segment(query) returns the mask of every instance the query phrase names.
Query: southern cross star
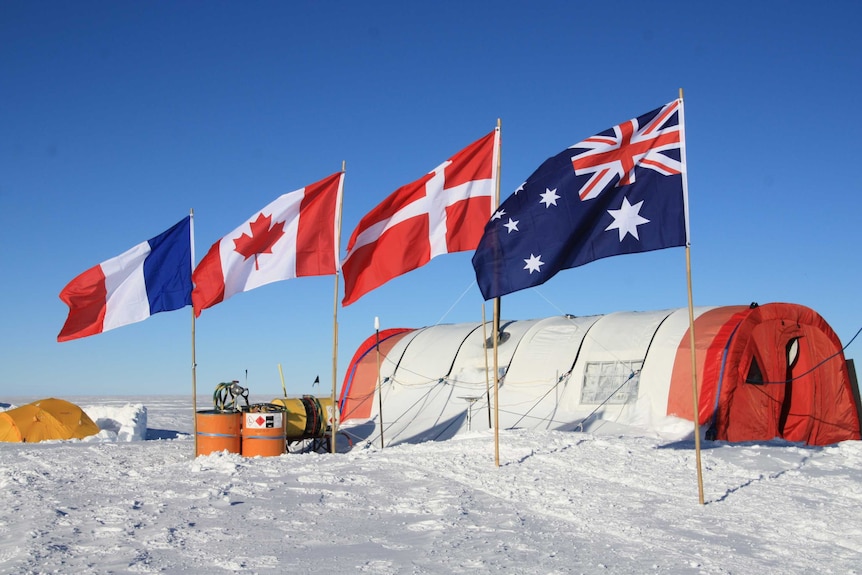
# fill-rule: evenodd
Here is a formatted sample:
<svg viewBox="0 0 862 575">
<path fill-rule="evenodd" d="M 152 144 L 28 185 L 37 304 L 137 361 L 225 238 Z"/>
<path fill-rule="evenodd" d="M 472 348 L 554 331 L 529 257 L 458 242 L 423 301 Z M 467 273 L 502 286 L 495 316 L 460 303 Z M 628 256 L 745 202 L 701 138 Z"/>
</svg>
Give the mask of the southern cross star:
<svg viewBox="0 0 862 575">
<path fill-rule="evenodd" d="M 540 267 L 546 263 L 541 261 L 541 255 L 538 256 L 531 254 L 530 258 L 524 260 L 526 264 L 524 269 L 528 270 L 531 275 L 533 271 L 540 272 Z"/>
<path fill-rule="evenodd" d="M 547 188 L 545 193 L 540 194 L 541 198 L 540 203 L 545 203 L 547 208 L 552 204 L 556 206 L 556 200 L 560 198 L 556 193 L 557 189 L 551 190 Z"/>
<path fill-rule="evenodd" d="M 515 220 L 513 221 L 510 217 L 509 220 L 504 226 L 508 229 L 508 233 L 511 233 L 513 231 L 519 231 L 517 226 L 519 222 L 519 220 Z"/>
<path fill-rule="evenodd" d="M 613 229 L 618 229 L 620 243 L 625 238 L 626 234 L 631 234 L 635 239 L 639 240 L 639 238 L 637 226 L 642 225 L 651 221 L 640 216 L 639 212 L 643 204 L 643 200 L 632 206 L 625 196 L 620 209 L 607 211 L 615 220 L 604 230 L 609 231 Z"/>
</svg>

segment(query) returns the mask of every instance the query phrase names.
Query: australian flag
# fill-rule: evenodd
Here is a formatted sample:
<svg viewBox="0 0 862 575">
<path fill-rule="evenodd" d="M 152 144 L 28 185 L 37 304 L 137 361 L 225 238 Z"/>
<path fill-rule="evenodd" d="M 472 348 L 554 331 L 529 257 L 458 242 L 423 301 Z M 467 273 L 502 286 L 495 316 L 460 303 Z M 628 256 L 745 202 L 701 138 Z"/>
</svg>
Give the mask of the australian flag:
<svg viewBox="0 0 862 575">
<path fill-rule="evenodd" d="M 688 244 L 687 200 L 685 187 L 683 103 L 680 99 L 586 139 L 548 159 L 500 206 L 488 223 L 472 260 L 481 292 L 486 300 L 544 283 L 561 270 L 575 267 L 609 256 L 649 251 Z"/>
</svg>

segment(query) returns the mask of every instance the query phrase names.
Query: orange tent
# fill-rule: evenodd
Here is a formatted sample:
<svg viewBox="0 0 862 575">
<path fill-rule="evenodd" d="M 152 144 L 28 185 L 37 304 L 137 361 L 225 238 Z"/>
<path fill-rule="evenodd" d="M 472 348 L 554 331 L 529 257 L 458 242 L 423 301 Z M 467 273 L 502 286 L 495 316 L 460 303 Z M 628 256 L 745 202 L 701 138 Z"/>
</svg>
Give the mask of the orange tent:
<svg viewBox="0 0 862 575">
<path fill-rule="evenodd" d="M 101 430 L 79 406 L 61 399 L 48 398 L 0 413 L 0 442 L 36 442 L 53 439 L 79 439 L 96 434 Z"/>
</svg>

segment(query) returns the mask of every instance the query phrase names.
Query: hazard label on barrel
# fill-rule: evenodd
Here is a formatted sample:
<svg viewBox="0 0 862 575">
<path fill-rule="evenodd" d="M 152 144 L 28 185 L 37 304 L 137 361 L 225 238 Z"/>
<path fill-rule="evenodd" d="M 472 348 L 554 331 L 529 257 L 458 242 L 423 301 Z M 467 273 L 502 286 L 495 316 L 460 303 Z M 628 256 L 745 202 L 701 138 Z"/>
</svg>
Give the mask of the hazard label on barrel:
<svg viewBox="0 0 862 575">
<path fill-rule="evenodd" d="M 246 429 L 257 429 L 280 428 L 282 427 L 282 423 L 283 413 L 279 412 L 273 413 L 246 413 L 244 425 Z"/>
</svg>

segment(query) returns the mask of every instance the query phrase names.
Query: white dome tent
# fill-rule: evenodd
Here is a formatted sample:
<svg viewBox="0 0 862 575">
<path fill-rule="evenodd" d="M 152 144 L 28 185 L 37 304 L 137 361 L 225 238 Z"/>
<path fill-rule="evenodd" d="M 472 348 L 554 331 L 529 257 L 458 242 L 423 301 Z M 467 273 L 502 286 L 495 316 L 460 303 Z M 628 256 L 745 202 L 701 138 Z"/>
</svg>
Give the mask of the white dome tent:
<svg viewBox="0 0 862 575">
<path fill-rule="evenodd" d="M 525 321 L 502 321 L 497 355 L 500 372 L 499 419 L 501 428 L 579 429 L 656 434 L 673 440 L 691 436 L 693 429 L 688 309 L 621 313 L 585 317 L 561 316 Z M 847 364 L 837 336 L 818 314 L 801 305 L 778 303 L 758 306 L 695 307 L 700 425 L 708 437 L 733 441 L 780 438 L 818 445 L 859 438 L 859 420 Z M 460 432 L 489 428 L 489 399 L 493 402 L 492 358 L 486 342 L 492 328 L 478 323 L 433 326 L 414 330 L 394 329 L 380 332 L 380 398 L 376 397 L 378 348 L 376 333 L 359 346 L 346 374 L 339 401 L 345 430 L 363 439 L 380 440 L 378 405 L 382 403 L 384 445 L 446 439 Z M 790 359 L 786 352 L 795 341 L 796 357 Z"/>
</svg>

